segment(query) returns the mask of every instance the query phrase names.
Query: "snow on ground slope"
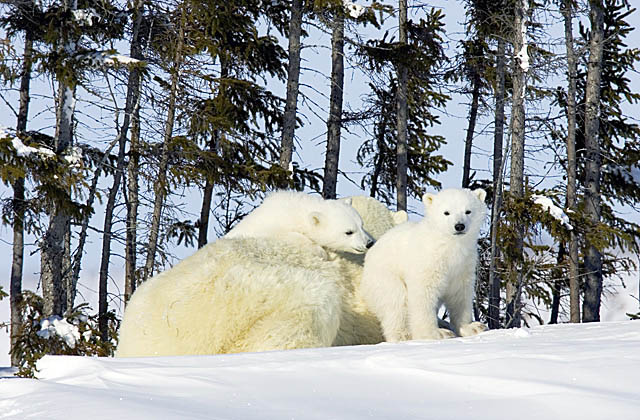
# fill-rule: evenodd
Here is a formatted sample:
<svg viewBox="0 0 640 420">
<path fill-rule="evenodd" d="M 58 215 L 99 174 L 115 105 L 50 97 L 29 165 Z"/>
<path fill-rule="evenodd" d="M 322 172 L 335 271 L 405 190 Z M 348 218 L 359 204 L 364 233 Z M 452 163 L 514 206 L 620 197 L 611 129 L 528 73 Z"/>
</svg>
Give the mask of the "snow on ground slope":
<svg viewBox="0 0 640 420">
<path fill-rule="evenodd" d="M 126 359 L 49 356 L 41 360 L 39 380 L 6 377 L 0 380 L 0 418 L 25 419 L 288 419 L 520 419 L 637 419 L 640 412 L 640 394 L 636 389 L 640 373 L 640 320 L 595 324 L 542 326 L 529 329 L 495 330 L 474 337 L 432 342 L 411 342 L 366 346 L 230 355 Z"/>
</svg>

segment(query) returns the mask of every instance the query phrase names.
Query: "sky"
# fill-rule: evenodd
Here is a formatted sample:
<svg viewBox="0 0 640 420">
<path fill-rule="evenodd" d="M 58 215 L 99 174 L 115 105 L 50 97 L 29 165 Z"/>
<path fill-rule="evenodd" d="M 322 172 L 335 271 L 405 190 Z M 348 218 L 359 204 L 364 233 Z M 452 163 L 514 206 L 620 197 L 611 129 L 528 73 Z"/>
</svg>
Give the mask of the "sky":
<svg viewBox="0 0 640 420">
<path fill-rule="evenodd" d="M 141 420 L 200 419 L 204 420 L 363 419 L 507 420 L 578 419 L 582 420 L 635 419 L 640 411 L 640 395 L 637 391 L 637 378 L 640 371 L 640 320 L 612 323 L 566 324 L 484 332 L 476 336 L 436 341 L 413 341 L 365 346 L 339 347 L 225 355 L 136 358 L 129 359 L 62 356 L 46 356 L 38 362 L 40 380 L 6 377 L 8 371 L 0 372 L 0 419 L 25 419 L 72 420 L 130 418 Z"/>
<path fill-rule="evenodd" d="M 327 78 L 330 73 L 330 34 L 315 32 L 306 42 L 320 47 L 303 49 L 303 67 L 312 67 L 318 72 L 304 71 L 300 82 L 310 87 L 302 87 L 320 106 L 314 109 L 317 115 L 307 109 L 303 111 L 305 123 L 296 133 L 300 144 L 299 153 L 293 158 L 304 168 L 321 168 L 324 164 L 324 146 L 326 127 L 323 119 L 328 109 L 329 84 Z M 455 96 L 441 115 L 442 124 L 433 128 L 433 133 L 442 135 L 449 141 L 440 151 L 453 165 L 438 178 L 444 187 L 459 187 L 462 173 L 463 144 L 466 133 L 468 106 L 466 97 Z M 100 247 L 100 236 L 94 235 L 89 238 L 80 280 L 78 301 L 88 300 L 95 309 Z M 349 178 L 358 180 L 362 172 L 355 162 L 355 152 L 361 141 L 362 132 L 355 128 L 342 131 L 343 137 L 340 160 L 340 166 Z M 446 25 L 450 46 L 455 47 L 457 41 L 465 37 L 461 24 L 464 20 L 463 9 L 459 2 L 441 0 L 432 2 L 433 6 L 444 8 Z M 55 122 L 44 110 L 49 103 L 43 98 L 53 90 L 47 83 L 34 84 L 32 99 L 31 113 L 40 128 L 52 130 Z M 346 62 L 345 87 L 345 110 L 350 108 L 357 109 L 365 92 L 366 80 Z M 0 277 L 0 283 L 8 292 L 12 236 L 10 226 L 0 226 L 0 268 L 7 274 Z M 36 249 L 33 238 L 29 238 L 24 277 L 24 288 L 34 290 L 38 288 L 39 254 L 33 253 Z M 490 153 L 492 140 L 486 133 L 477 137 L 475 141 L 475 155 L 471 165 L 480 171 L 489 171 L 492 165 Z M 110 269 L 113 279 L 109 287 L 115 293 L 122 293 L 123 251 L 116 245 Z M 79 101 L 78 110 L 100 121 L 111 121 L 114 117 L 108 110 L 91 108 L 88 104 Z M 338 184 L 338 196 L 344 196 L 364 194 L 357 186 L 341 175 Z M 629 290 L 618 307 L 626 308 L 634 303 L 627 298 L 630 292 L 638 296 L 637 271 L 629 277 Z M 5 103 L 0 102 L 0 125 L 15 127 L 15 121 Z M 185 209 L 194 214 L 198 214 L 201 197 L 196 193 L 185 198 Z M 8 298 L 0 302 L 0 321 L 8 319 Z M 192 253 L 196 249 L 181 247 L 175 248 L 175 257 L 179 259 Z M 628 45 L 640 45 L 640 32 L 635 31 L 630 37 Z M 99 206 L 91 224 L 99 227 L 103 213 Z M 630 74 L 635 91 L 640 91 L 640 75 Z M 640 13 L 636 12 L 628 19 L 637 27 L 640 23 Z M 410 207 L 415 213 L 421 213 L 420 202 L 410 201 Z M 274 93 L 284 96 L 284 83 L 273 86 Z M 10 189 L 1 187 L 0 198 L 11 197 Z M 112 133 L 100 133 L 100 140 L 104 142 L 112 138 Z M 120 300 L 115 298 L 112 306 L 122 309 Z M 638 111 L 629 108 L 630 114 L 638 120 Z M 640 215 L 633 213 L 631 217 L 640 223 Z M 6 339 L 6 334 L 0 330 L 0 340 Z M 324 95 L 316 94 L 314 90 L 322 91 Z M 215 233 L 209 232 L 209 238 L 215 237 Z M 388 25 L 396 25 L 392 19 Z M 420 216 L 412 213 L 412 219 Z"/>
</svg>

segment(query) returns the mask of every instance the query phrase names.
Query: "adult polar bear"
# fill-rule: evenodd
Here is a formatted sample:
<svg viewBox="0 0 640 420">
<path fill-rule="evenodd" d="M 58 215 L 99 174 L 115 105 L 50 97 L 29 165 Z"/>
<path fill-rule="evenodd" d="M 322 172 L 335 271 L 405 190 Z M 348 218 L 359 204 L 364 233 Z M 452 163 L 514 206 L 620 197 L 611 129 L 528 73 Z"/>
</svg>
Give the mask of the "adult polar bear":
<svg viewBox="0 0 640 420">
<path fill-rule="evenodd" d="M 436 195 L 427 193 L 423 197 L 425 216 L 419 223 L 410 222 L 394 228 L 381 237 L 366 255 L 361 287 L 365 303 L 379 317 L 386 341 L 400 341 L 410 339 L 440 339 L 454 336 L 454 332 L 461 336 L 473 335 L 485 330 L 484 324 L 472 321 L 472 300 L 474 292 L 478 234 L 486 215 L 485 190 L 450 189 L 442 191 Z M 442 302 L 450 314 L 452 330 L 438 327 L 437 311 Z"/>
<path fill-rule="evenodd" d="M 120 339 L 117 357 L 228 353 L 328 346 L 335 344 L 356 344 L 382 341 L 381 329 L 374 316 L 366 310 L 357 291 L 362 266 L 348 259 L 346 251 L 362 251 L 372 242 L 362 227 L 362 222 L 345 201 L 327 201 L 297 193 L 280 192 L 271 195 L 256 211 L 269 202 L 273 203 L 272 210 L 259 217 L 245 218 L 246 222 L 255 226 L 255 237 L 251 237 L 242 221 L 230 238 L 223 238 L 204 247 L 169 270 L 157 275 L 139 287 L 128 304 L 120 330 Z M 381 233 L 399 221 L 406 220 L 406 214 L 394 214 L 373 199 L 356 198 L 353 203 L 356 208 L 372 209 L 364 220 L 372 220 L 372 230 Z M 333 251 L 320 256 L 318 245 Z M 282 220 L 289 223 L 281 226 L 283 233 L 273 227 Z M 333 236 L 319 230 L 323 227 L 334 232 Z M 341 220 L 328 220 L 329 215 L 336 217 Z M 276 219 L 272 224 L 268 219 L 270 215 Z"/>
</svg>

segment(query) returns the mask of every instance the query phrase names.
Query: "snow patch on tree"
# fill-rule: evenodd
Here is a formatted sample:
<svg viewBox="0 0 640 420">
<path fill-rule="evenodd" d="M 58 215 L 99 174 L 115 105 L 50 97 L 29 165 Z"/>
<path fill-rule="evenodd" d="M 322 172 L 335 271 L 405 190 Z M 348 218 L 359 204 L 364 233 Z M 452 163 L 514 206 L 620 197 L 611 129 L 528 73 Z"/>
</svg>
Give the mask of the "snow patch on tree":
<svg viewBox="0 0 640 420">
<path fill-rule="evenodd" d="M 523 72 L 527 73 L 529 69 L 530 65 L 530 60 L 528 55 L 528 51 L 527 34 L 526 27 L 527 23 L 526 16 L 528 12 L 528 4 L 525 0 L 523 11 L 523 17 L 520 30 L 522 35 L 523 43 L 522 47 L 518 53 L 516 54 L 516 58 L 519 60 L 520 66 Z"/>
<path fill-rule="evenodd" d="M 22 157 L 28 157 L 32 155 L 32 154 L 36 154 L 43 158 L 50 158 L 55 156 L 55 152 L 47 148 L 43 147 L 36 148 L 24 145 L 18 137 L 14 137 L 12 140 L 12 145 L 16 152 L 17 156 Z"/>
<path fill-rule="evenodd" d="M 541 207 L 553 217 L 564 225 L 565 225 L 568 230 L 572 230 L 573 228 L 568 217 L 563 210 L 556 206 L 551 199 L 545 196 L 539 195 L 533 195 L 534 203 Z"/>
<path fill-rule="evenodd" d="M 347 12 L 351 17 L 355 19 L 359 18 L 362 14 L 364 14 L 366 10 L 364 6 L 359 5 L 353 2 L 347 0 L 343 0 L 343 5 Z"/>
<path fill-rule="evenodd" d="M 131 57 L 119 54 L 115 54 L 108 51 L 96 51 L 84 54 L 83 54 L 80 59 L 92 67 L 104 67 L 115 66 L 119 64 L 129 65 L 142 63 L 142 61 Z"/>
<path fill-rule="evenodd" d="M 92 7 L 87 9 L 83 9 L 73 10 L 73 16 L 76 23 L 80 26 L 93 26 L 93 18 L 98 19 L 101 17 L 97 13 Z"/>
<path fill-rule="evenodd" d="M 75 348 L 76 344 L 80 339 L 80 335 L 78 327 L 70 323 L 65 319 L 61 318 L 60 316 L 54 315 L 41 321 L 40 325 L 41 329 L 37 333 L 38 336 L 45 339 L 48 339 L 56 335 L 62 338 L 70 348 Z"/>
</svg>

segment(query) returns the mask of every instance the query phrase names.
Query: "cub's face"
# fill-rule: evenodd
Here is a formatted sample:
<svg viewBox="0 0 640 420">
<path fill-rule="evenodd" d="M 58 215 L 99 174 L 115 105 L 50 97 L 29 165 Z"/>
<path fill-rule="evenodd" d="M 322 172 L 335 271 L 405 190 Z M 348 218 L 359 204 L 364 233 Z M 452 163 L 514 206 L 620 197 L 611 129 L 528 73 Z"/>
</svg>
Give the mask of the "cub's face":
<svg viewBox="0 0 640 420">
<path fill-rule="evenodd" d="M 484 200 L 486 196 L 486 192 L 480 188 L 472 191 L 467 189 L 446 189 L 436 194 L 430 194 L 428 193 L 423 196 L 423 202 L 425 206 L 425 215 L 429 223 L 429 227 L 437 230 L 442 233 L 458 237 L 466 237 L 471 234 L 475 239 L 478 234 L 481 227 L 485 219 L 487 209 Z"/>
<path fill-rule="evenodd" d="M 308 225 L 307 236 L 317 244 L 331 250 L 353 253 L 363 253 L 374 244 L 374 239 L 363 229 L 363 222 L 360 216 L 347 200 L 326 200 L 324 211 L 312 212 L 308 217 Z"/>
</svg>

